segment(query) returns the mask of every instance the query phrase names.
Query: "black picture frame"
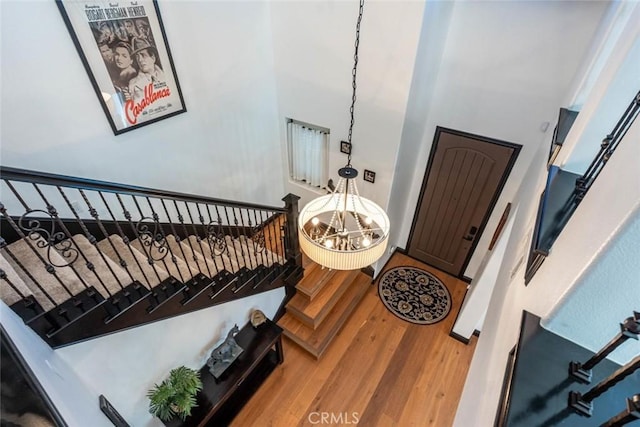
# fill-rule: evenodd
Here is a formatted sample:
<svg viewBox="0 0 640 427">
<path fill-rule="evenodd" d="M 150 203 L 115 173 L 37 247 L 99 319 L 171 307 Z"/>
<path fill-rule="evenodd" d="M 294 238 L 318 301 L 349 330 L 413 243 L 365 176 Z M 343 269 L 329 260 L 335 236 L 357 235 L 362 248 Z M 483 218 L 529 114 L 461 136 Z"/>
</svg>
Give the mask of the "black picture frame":
<svg viewBox="0 0 640 427">
<path fill-rule="evenodd" d="M 368 182 L 373 183 L 375 182 L 375 177 L 376 173 L 372 171 L 364 169 L 363 179 Z"/>
<path fill-rule="evenodd" d="M 341 141 L 340 145 L 340 149 L 341 153 L 348 154 L 348 155 L 352 153 L 351 152 L 352 144 L 346 141 Z"/>
<path fill-rule="evenodd" d="M 116 135 L 186 112 L 186 108 L 166 36 L 157 1 L 153 0 L 118 1 L 88 0 L 55 0 L 62 17 L 111 128 Z"/>
</svg>

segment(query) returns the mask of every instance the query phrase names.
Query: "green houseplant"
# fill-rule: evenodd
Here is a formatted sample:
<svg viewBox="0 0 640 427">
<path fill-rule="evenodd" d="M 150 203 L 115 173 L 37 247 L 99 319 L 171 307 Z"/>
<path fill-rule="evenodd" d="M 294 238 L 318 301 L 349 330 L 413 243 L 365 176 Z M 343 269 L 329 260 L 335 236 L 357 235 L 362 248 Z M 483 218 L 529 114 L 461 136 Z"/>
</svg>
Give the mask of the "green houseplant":
<svg viewBox="0 0 640 427">
<path fill-rule="evenodd" d="M 195 397 L 197 392 L 202 389 L 202 383 L 200 379 L 199 372 L 183 366 L 170 370 L 169 377 L 160 384 L 155 384 L 153 388 L 148 391 L 147 396 L 150 400 L 149 412 L 163 421 L 170 421 L 175 415 L 180 416 L 183 421 L 191 414 L 191 409 L 197 406 Z"/>
</svg>

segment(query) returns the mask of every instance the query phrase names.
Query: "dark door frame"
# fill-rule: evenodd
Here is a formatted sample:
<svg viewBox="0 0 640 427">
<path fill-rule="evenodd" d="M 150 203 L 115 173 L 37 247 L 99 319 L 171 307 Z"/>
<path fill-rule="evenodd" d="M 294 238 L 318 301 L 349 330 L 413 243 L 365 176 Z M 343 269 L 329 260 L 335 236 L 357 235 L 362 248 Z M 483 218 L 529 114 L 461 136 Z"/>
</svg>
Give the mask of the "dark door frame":
<svg viewBox="0 0 640 427">
<path fill-rule="evenodd" d="M 501 178 L 499 184 L 479 227 L 478 236 L 473 242 L 457 277 L 468 282 L 471 280 L 463 275 L 475 251 L 476 247 L 479 242 L 500 195 L 522 148 L 522 145 L 482 136 L 439 126 L 437 125 L 434 137 L 418 200 L 416 204 L 413 218 L 408 239 L 405 247 L 408 254 L 414 235 L 415 228 L 418 217 L 418 212 L 421 205 L 435 154 L 436 153 L 440 134 L 444 132 L 451 134 L 511 148 L 515 149 L 514 150 Z"/>
</svg>

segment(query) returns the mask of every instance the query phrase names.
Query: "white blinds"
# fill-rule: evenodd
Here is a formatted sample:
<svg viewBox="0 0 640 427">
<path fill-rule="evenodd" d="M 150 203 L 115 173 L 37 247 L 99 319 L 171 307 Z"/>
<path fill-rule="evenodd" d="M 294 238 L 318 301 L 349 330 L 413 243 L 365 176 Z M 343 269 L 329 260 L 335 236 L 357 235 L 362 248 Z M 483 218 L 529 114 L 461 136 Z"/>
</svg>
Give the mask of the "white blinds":
<svg viewBox="0 0 640 427">
<path fill-rule="evenodd" d="M 305 182 L 309 185 L 322 188 L 326 186 L 328 179 L 327 167 L 328 159 L 328 146 L 329 136 L 327 132 L 321 130 L 308 127 L 292 121 L 287 122 L 287 133 L 289 164 L 289 172 L 290 176 L 293 180 Z"/>
</svg>

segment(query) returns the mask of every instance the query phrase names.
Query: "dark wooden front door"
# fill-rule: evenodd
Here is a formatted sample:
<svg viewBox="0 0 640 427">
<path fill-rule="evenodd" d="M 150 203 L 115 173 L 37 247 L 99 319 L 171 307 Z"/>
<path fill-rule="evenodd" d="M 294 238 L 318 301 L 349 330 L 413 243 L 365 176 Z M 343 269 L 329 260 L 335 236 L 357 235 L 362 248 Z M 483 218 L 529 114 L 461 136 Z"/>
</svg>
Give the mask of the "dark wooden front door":
<svg viewBox="0 0 640 427">
<path fill-rule="evenodd" d="M 490 214 L 518 154 L 521 146 L 444 128 L 437 127 L 428 165 L 412 226 L 408 247 L 408 254 L 413 257 L 460 278 L 483 231 Z"/>
</svg>

